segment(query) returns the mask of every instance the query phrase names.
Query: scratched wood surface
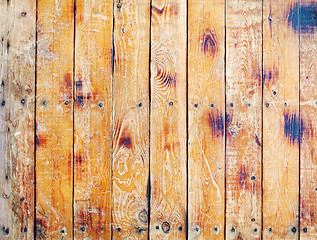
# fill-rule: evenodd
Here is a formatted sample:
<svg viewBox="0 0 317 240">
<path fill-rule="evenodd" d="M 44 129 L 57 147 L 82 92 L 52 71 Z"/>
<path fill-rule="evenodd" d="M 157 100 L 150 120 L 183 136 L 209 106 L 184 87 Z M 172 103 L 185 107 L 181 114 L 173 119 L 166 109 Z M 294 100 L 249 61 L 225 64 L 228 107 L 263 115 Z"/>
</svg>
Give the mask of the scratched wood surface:
<svg viewBox="0 0 317 240">
<path fill-rule="evenodd" d="M 28 0 L 0 0 L 0 26 L 1 42 L 0 65 L 0 239 L 249 239 L 317 239 L 317 166 L 316 162 L 317 124 L 317 0 Z"/>
<path fill-rule="evenodd" d="M 60 239 L 64 238 L 71 239 L 73 235 L 73 103 L 73 59 L 74 21 L 73 0 L 62 0 L 54 1 L 42 0 L 38 1 L 37 42 L 37 54 L 36 117 L 36 218 L 35 235 L 37 239 Z"/>
<path fill-rule="evenodd" d="M 225 148 L 225 81 L 224 77 L 225 29 L 225 1 L 199 1 L 190 1 L 188 7 L 188 78 L 188 115 L 189 120 L 188 127 L 188 145 L 189 149 L 188 164 L 188 235 L 190 239 L 224 239 L 224 212 L 225 206 L 224 189 L 224 177 L 225 169 L 224 164 Z"/>
<path fill-rule="evenodd" d="M 300 119 L 301 117 L 300 126 L 301 130 L 300 139 L 301 137 L 300 162 L 300 239 L 317 239 L 317 155 L 316 151 L 317 141 L 317 93 L 316 89 L 317 85 L 317 13 L 317 2 L 315 1 L 304 0 L 300 2 L 300 26 L 294 29 L 300 32 Z"/>
<path fill-rule="evenodd" d="M 112 223 L 113 239 L 147 239 L 148 233 L 148 201 L 149 156 L 149 70 L 150 28 L 150 0 L 142 0 L 130 1 L 115 1 L 114 10 L 114 43 L 113 52 L 114 56 L 113 63 L 114 68 L 113 77 L 113 123 L 112 128 L 113 150 L 113 184 L 112 197 L 113 201 L 112 214 Z"/>
<path fill-rule="evenodd" d="M 263 235 L 265 239 L 298 239 L 299 183 L 298 179 L 299 175 L 298 166 L 299 168 L 299 32 L 293 30 L 298 28 L 299 20 L 299 10 L 298 5 L 294 0 L 282 1 L 274 1 L 268 0 L 264 2 L 263 18 L 264 22 L 263 39 Z M 291 11 L 291 15 L 287 14 Z"/>
<path fill-rule="evenodd" d="M 262 126 L 261 127 L 262 92 L 262 1 L 256 0 L 247 1 L 227 0 L 226 3 L 226 114 L 226 129 L 226 231 L 226 235 L 227 239 L 260 239 L 262 222 L 261 219 L 261 204 L 262 200 L 261 187 L 261 174 Z"/>
<path fill-rule="evenodd" d="M 74 239 L 106 239 L 111 237 L 111 125 L 111 117 L 112 79 L 111 75 L 112 37 L 113 18 L 112 10 L 113 2 L 102 0 L 76 0 L 75 33 L 75 44 L 76 48 L 74 61 L 75 67 L 74 98 L 74 228 Z"/>
<path fill-rule="evenodd" d="M 0 10 L 2 16 L 1 21 L 1 67 L 0 80 L 1 84 L 0 91 L 1 96 L 0 117 L 1 132 L 0 137 L 1 150 L 0 171 L 1 186 L 0 207 L 1 214 L 0 219 L 1 226 L 0 239 L 31 239 L 33 235 L 34 217 L 34 134 L 35 68 L 36 5 L 34 1 L 24 0 L 20 2 L 1 1 Z"/>
<path fill-rule="evenodd" d="M 150 130 L 151 134 L 150 139 L 150 178 L 151 182 L 150 211 L 150 239 L 185 239 L 186 235 L 186 215 L 187 181 L 186 177 L 187 173 L 186 146 L 187 142 L 186 119 L 186 92 L 187 88 L 186 83 L 186 44 L 187 36 L 186 27 L 187 19 L 186 15 L 187 3 L 185 0 L 164 1 L 165 0 L 153 0 L 152 5 L 151 34 L 151 89 Z"/>
</svg>

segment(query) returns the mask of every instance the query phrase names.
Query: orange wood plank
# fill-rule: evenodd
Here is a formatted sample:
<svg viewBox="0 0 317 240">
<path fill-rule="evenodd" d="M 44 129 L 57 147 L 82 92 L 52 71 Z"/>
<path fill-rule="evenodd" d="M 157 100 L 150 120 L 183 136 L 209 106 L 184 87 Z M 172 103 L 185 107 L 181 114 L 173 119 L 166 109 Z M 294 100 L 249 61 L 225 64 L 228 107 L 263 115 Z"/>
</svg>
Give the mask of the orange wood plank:
<svg viewBox="0 0 317 240">
<path fill-rule="evenodd" d="M 60 0 L 54 1 L 38 0 L 38 36 L 37 59 L 37 93 L 36 116 L 36 234 L 37 239 L 72 239 L 73 212 L 72 208 L 73 196 L 73 106 L 73 47 L 74 27 L 73 0 Z"/>
<path fill-rule="evenodd" d="M 74 239 L 111 239 L 111 142 L 112 72 L 111 66 L 112 48 L 113 6 L 113 1 L 97 0 L 92 1 L 84 0 L 76 0 L 75 43 L 75 73 L 74 132 Z"/>
<path fill-rule="evenodd" d="M 261 231 L 261 202 L 262 198 L 261 185 L 261 130 L 262 121 L 261 117 L 262 101 L 262 1 L 258 0 L 247 1 L 227 0 L 226 5 L 226 107 L 227 113 L 226 162 L 226 239 L 260 239 Z"/>
<path fill-rule="evenodd" d="M 198 1 L 189 1 L 188 12 L 188 48 L 188 78 L 189 124 L 188 130 L 189 138 L 189 158 L 188 167 L 189 171 L 188 216 L 189 214 L 188 233 L 189 239 L 224 239 L 224 223 L 225 201 L 224 195 L 225 191 L 224 181 L 225 165 L 225 90 L 224 67 L 225 45 L 225 1 L 216 0 L 212 1 L 207 0 L 203 1 Z"/>
<path fill-rule="evenodd" d="M 316 163 L 317 159 L 317 154 L 315 150 L 317 142 L 317 91 L 316 93 L 317 85 L 317 22 L 316 18 L 317 8 L 317 1 L 302 0 L 300 3 L 300 99 L 301 103 L 300 107 L 301 129 L 301 147 L 300 151 L 301 155 L 300 181 L 300 212 L 301 219 L 300 224 L 301 228 L 300 235 L 300 239 L 317 239 L 317 167 Z"/>
<path fill-rule="evenodd" d="M 298 27 L 298 5 L 295 0 L 281 1 L 264 0 L 264 9 L 263 56 L 263 143 L 263 235 L 265 239 L 298 239 L 298 234 L 299 173 L 299 33 L 293 29 Z"/>
<path fill-rule="evenodd" d="M 151 121 L 150 162 L 151 184 L 151 200 L 150 239 L 185 239 L 186 235 L 185 222 L 186 224 L 186 179 L 187 151 L 186 146 L 187 142 L 186 125 L 186 82 L 186 42 L 187 38 L 186 25 L 187 1 L 183 0 L 175 0 L 171 1 L 159 0 L 152 0 L 151 37 Z"/>
<path fill-rule="evenodd" d="M 33 237 L 34 219 L 34 119 L 35 79 L 35 56 L 36 6 L 34 1 L 24 0 L 19 2 L 11 1 L 1 1 L 0 6 L 1 20 L 0 24 L 1 28 L 1 41 L 0 74 L 1 90 L 0 123 L 1 127 L 0 140 L 1 150 L 0 169 L 1 188 L 0 209 L 1 213 L 0 220 L 1 227 L 0 236 L 1 239 L 30 239 Z"/>
<path fill-rule="evenodd" d="M 150 0 L 139 0 L 135 1 L 129 0 L 116 0 L 114 7 L 114 62 L 113 85 L 113 189 L 113 206 L 112 210 L 113 228 L 113 239 L 147 239 L 148 233 L 148 196 L 149 152 L 149 70 L 150 32 Z"/>
</svg>

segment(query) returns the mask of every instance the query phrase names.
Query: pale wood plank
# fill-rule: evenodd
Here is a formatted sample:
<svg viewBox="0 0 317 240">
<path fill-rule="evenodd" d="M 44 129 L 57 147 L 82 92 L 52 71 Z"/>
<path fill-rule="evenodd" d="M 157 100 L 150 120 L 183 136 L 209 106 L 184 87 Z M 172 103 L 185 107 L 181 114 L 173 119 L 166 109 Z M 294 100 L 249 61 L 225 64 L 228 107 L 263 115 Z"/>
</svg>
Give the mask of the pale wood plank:
<svg viewBox="0 0 317 240">
<path fill-rule="evenodd" d="M 187 0 L 174 0 L 170 1 L 160 0 L 152 0 L 151 36 L 151 139 L 150 159 L 151 187 L 151 200 L 150 239 L 185 239 L 186 208 L 186 166 L 187 158 L 186 139 L 187 137 L 186 130 L 186 42 L 187 38 L 186 27 Z"/>
<path fill-rule="evenodd" d="M 75 41 L 75 74 L 74 133 L 74 239 L 111 239 L 111 142 L 112 72 L 111 68 L 112 46 L 113 8 L 113 1 L 99 0 L 76 0 Z"/>
<path fill-rule="evenodd" d="M 58 0 L 54 1 L 38 0 L 38 32 L 37 65 L 37 93 L 36 116 L 36 211 L 36 237 L 39 239 L 72 239 L 72 235 L 73 213 L 72 209 L 73 193 L 73 104 L 73 47 L 74 27 L 73 0 Z"/>
<path fill-rule="evenodd" d="M 226 99 L 227 103 L 226 108 L 227 114 L 226 121 L 227 125 L 226 146 L 226 239 L 260 239 L 261 231 L 261 198 L 261 135 L 262 83 L 262 1 L 258 0 L 253 0 L 249 1 L 227 0 L 226 5 Z"/>
<path fill-rule="evenodd" d="M 10 200 L 12 180 L 11 173 L 11 160 L 9 156 L 8 137 L 8 128 L 7 117 L 8 110 L 5 106 L 8 101 L 8 94 L 7 87 L 1 86 L 1 97 L 0 120 L 0 124 L 1 128 L 0 133 L 0 149 L 1 153 L 0 170 L 0 174 L 1 180 L 4 184 L 0 185 L 1 194 L 0 201 L 0 209 L 3 214 L 0 215 L 0 222 L 3 227 L 2 231 L 0 232 L 0 236 L 3 238 L 9 235 L 11 226 L 13 225 L 13 211 L 7 211 L 10 209 L 11 201 Z M 7 1 L 1 0 L 0 11 L 3 18 L 0 18 L 1 28 L 1 58 L 0 62 L 1 66 L 1 83 L 6 81 L 8 86 L 9 86 L 7 79 L 9 74 L 8 61 L 9 54 L 8 47 L 9 38 L 8 34 L 9 30 L 9 24 L 10 8 Z"/>
<path fill-rule="evenodd" d="M 188 167 L 189 171 L 188 212 L 188 233 L 189 239 L 224 239 L 224 223 L 225 201 L 224 195 L 225 191 L 224 180 L 225 166 L 224 168 L 225 152 L 225 84 L 224 78 L 225 32 L 225 1 L 221 0 L 205 1 L 194 0 L 189 2 L 188 11 L 188 48 L 188 80 L 189 124 L 188 130 L 189 138 L 189 158 Z"/>
<path fill-rule="evenodd" d="M 301 129 L 301 147 L 300 151 L 301 155 L 300 181 L 300 215 L 301 219 L 300 226 L 301 226 L 300 239 L 317 239 L 317 163 L 316 165 L 317 157 L 316 149 L 317 141 L 317 90 L 317 19 L 316 15 L 317 11 L 317 1 L 303 0 L 300 3 L 300 87 L 300 99 L 301 103 L 300 107 Z"/>
<path fill-rule="evenodd" d="M 265 239 L 298 239 L 298 234 L 299 170 L 299 36 L 298 32 L 293 30 L 293 24 L 298 25 L 298 7 L 295 0 L 280 1 L 265 0 L 263 14 L 264 23 L 263 42 L 263 129 L 263 235 Z"/>
<path fill-rule="evenodd" d="M 34 113 L 35 107 L 34 103 L 35 95 L 35 57 L 36 5 L 35 1 L 29 0 L 17 1 L 1 1 L 0 5 L 1 19 L 1 71 L 0 75 L 1 89 L 1 105 L 0 109 L 1 113 L 0 123 L 1 127 L 1 161 L 0 169 L 1 186 L 0 211 L 1 211 L 0 222 L 1 229 L 0 234 L 0 239 L 30 239 L 33 237 L 34 215 Z"/>
<path fill-rule="evenodd" d="M 113 206 L 112 210 L 113 228 L 113 239 L 147 239 L 148 233 L 148 185 L 149 163 L 149 75 L 150 25 L 150 0 L 127 0 L 123 1 L 116 0 L 114 7 L 114 62 L 113 85 Z"/>
</svg>

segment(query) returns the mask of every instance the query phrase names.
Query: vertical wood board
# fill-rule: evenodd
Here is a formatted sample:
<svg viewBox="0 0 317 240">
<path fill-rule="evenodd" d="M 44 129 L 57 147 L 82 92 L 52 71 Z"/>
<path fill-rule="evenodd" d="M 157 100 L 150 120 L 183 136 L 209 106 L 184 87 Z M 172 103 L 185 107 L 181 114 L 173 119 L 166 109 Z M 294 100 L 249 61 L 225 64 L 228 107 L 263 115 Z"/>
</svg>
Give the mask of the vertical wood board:
<svg viewBox="0 0 317 240">
<path fill-rule="evenodd" d="M 188 233 L 189 239 L 224 239 L 225 188 L 224 184 L 225 162 L 225 80 L 224 76 L 225 52 L 225 1 L 207 1 L 189 1 L 188 12 L 188 104 L 189 117 L 188 130 L 189 138 L 188 146 L 189 150 L 188 169 Z"/>
<path fill-rule="evenodd" d="M 75 93 L 74 112 L 74 239 L 106 239 L 111 238 L 111 127 L 112 89 L 112 68 L 111 70 L 112 56 L 113 1 L 97 0 L 92 1 L 82 0 L 76 0 L 75 43 L 75 76 L 74 89 Z"/>
<path fill-rule="evenodd" d="M 151 239 L 186 239 L 186 222 L 187 204 L 186 200 L 187 196 L 186 192 L 187 188 L 187 157 L 186 104 L 187 98 L 186 93 L 187 89 L 186 76 L 187 36 L 186 28 L 187 19 L 186 15 L 187 11 L 187 1 L 183 0 L 163 1 L 165 0 L 152 0 L 151 28 L 151 93 L 150 128 L 151 134 L 150 139 L 150 174 L 151 172 L 150 235 Z"/>
<path fill-rule="evenodd" d="M 251 239 L 260 239 L 261 233 L 261 204 L 262 200 L 261 181 L 262 118 L 261 114 L 262 106 L 262 1 L 258 0 L 247 1 L 229 0 L 226 3 L 226 114 L 226 215 L 226 239 L 246 238 Z"/>
<path fill-rule="evenodd" d="M 34 128 L 35 84 L 35 58 L 36 6 L 35 1 L 25 0 L 19 2 L 5 1 L 1 1 L 0 10 L 2 14 L 1 21 L 1 67 L 0 71 L 1 93 L 1 104 L 0 108 L 1 114 L 1 166 L 0 178 L 2 183 L 1 188 L 0 208 L 2 213 L 0 219 L 1 228 L 0 239 L 30 239 L 33 237 L 34 215 Z"/>
<path fill-rule="evenodd" d="M 37 66 L 36 133 L 36 238 L 41 239 L 45 238 L 52 239 L 72 239 L 73 225 L 73 68 L 74 22 L 74 6 L 72 0 L 60 0 L 54 1 L 38 0 L 38 21 Z"/>
<path fill-rule="evenodd" d="M 132 0 L 120 1 L 116 0 L 114 7 L 114 46 L 113 105 L 113 127 L 112 131 L 113 147 L 113 202 L 112 215 L 113 223 L 113 239 L 147 239 L 148 235 L 148 214 L 149 188 L 148 184 L 149 172 L 149 70 L 150 36 L 150 0 L 142 0 L 132 1 Z"/>
<path fill-rule="evenodd" d="M 317 233 L 317 155 L 316 151 L 317 137 L 317 94 L 316 90 L 317 86 L 317 1 L 302 0 L 300 3 L 300 24 L 299 28 L 294 30 L 300 31 L 300 116 L 301 139 L 300 150 L 300 220 L 300 239 L 317 239 Z"/>
</svg>

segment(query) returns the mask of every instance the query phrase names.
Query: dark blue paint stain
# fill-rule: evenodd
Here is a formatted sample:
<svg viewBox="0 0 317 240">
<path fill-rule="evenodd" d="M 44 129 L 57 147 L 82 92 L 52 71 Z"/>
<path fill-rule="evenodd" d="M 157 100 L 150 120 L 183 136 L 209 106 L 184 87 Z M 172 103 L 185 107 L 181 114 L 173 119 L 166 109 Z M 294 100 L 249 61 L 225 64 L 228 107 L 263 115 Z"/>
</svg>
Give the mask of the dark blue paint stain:
<svg viewBox="0 0 317 240">
<path fill-rule="evenodd" d="M 150 175 L 148 176 L 147 191 L 147 206 L 149 210 L 150 208 L 150 200 L 151 188 Z"/>
<path fill-rule="evenodd" d="M 264 79 L 268 79 L 270 82 L 272 79 L 272 75 L 273 75 L 271 71 L 267 72 L 269 73 L 264 72 Z"/>
<path fill-rule="evenodd" d="M 157 74 L 156 78 L 162 81 L 162 84 L 165 86 L 176 86 L 177 76 L 177 74 L 175 73 L 170 73 L 165 71 L 164 69 L 158 68 L 157 73 Z"/>
<path fill-rule="evenodd" d="M 209 112 L 209 124 L 213 135 L 215 135 L 219 136 L 219 135 L 223 136 L 224 134 L 224 120 L 222 114 L 218 112 L 214 113 L 215 112 L 211 112 L 210 114 Z"/>
<path fill-rule="evenodd" d="M 77 80 L 79 81 L 76 81 L 76 87 L 77 89 L 81 89 L 83 85 L 82 81 L 81 80 Z"/>
<path fill-rule="evenodd" d="M 263 84 L 270 85 L 275 83 L 279 77 L 279 72 L 278 67 L 277 69 L 274 65 L 273 68 L 274 69 L 264 69 L 263 74 Z"/>
<path fill-rule="evenodd" d="M 83 105 L 84 101 L 84 97 L 83 94 L 78 94 L 78 96 L 76 96 L 76 103 L 81 104 L 79 105 Z"/>
<path fill-rule="evenodd" d="M 259 139 L 257 135 L 255 135 L 255 140 L 257 144 L 261 147 L 261 144 Z"/>
<path fill-rule="evenodd" d="M 83 159 L 81 155 L 79 154 L 80 155 L 75 155 L 75 162 L 81 165 L 83 161 Z"/>
<path fill-rule="evenodd" d="M 125 146 L 127 148 L 131 148 L 132 146 L 132 141 L 130 137 L 128 136 L 124 136 L 120 139 L 119 144 L 120 147 Z"/>
<path fill-rule="evenodd" d="M 226 112 L 225 115 L 226 129 L 226 138 L 228 135 L 228 128 L 230 125 L 232 121 L 232 117 L 231 114 L 230 114 Z M 231 135 L 230 133 L 229 136 Z"/>
<path fill-rule="evenodd" d="M 289 139 L 290 143 L 298 143 L 299 141 L 299 121 L 299 117 L 296 113 L 290 114 L 292 113 L 284 113 L 284 131 L 285 137 Z"/>
<path fill-rule="evenodd" d="M 300 28 L 301 33 L 314 33 L 315 29 L 317 26 L 317 4 L 316 2 L 306 3 L 308 2 L 303 3 L 302 2 L 300 6 L 298 2 L 295 5 L 290 8 L 288 16 L 288 23 L 293 27 L 295 31 L 299 31 Z"/>
<path fill-rule="evenodd" d="M 203 35 L 202 44 L 201 48 L 204 53 L 211 56 L 215 54 L 216 53 L 218 49 L 217 40 L 216 36 L 213 31 L 212 32 L 209 28 L 207 29 L 206 29 Z"/>
</svg>

